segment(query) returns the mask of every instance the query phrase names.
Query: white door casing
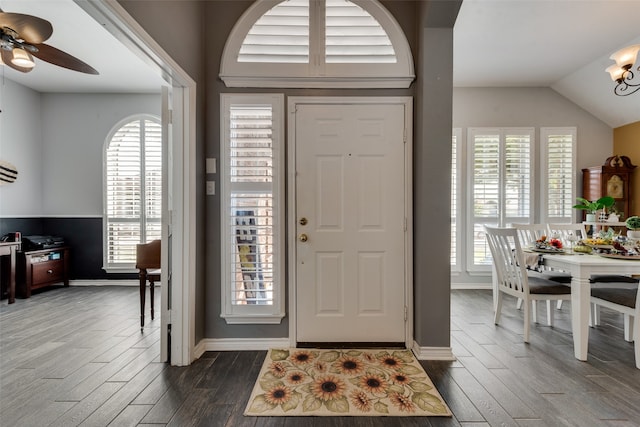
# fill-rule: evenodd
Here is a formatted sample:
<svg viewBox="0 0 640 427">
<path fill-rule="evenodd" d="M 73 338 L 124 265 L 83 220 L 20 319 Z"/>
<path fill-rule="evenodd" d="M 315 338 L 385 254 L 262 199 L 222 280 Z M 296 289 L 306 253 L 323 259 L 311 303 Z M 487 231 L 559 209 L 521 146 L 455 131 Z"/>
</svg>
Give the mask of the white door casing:
<svg viewBox="0 0 640 427">
<path fill-rule="evenodd" d="M 411 294 L 410 198 L 411 156 L 410 132 L 411 98 L 292 98 L 290 102 L 289 157 L 290 182 L 290 249 L 292 257 L 290 276 L 291 340 L 295 342 L 404 342 L 410 345 L 412 331 L 409 313 Z M 299 238 L 306 235 L 306 242 Z"/>
</svg>

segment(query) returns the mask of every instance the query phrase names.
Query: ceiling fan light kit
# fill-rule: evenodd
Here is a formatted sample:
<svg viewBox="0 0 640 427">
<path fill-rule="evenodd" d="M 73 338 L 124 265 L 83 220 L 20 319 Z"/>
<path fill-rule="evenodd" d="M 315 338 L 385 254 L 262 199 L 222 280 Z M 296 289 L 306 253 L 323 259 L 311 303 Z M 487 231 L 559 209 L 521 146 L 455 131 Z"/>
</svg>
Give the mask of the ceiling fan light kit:
<svg viewBox="0 0 640 427">
<path fill-rule="evenodd" d="M 613 54 L 609 57 L 617 63 L 607 67 L 605 71 L 610 73 L 611 79 L 617 83 L 614 89 L 614 93 L 619 96 L 626 96 L 634 93 L 640 90 L 640 64 L 637 66 L 635 74 L 633 68 L 636 63 L 640 47 L 640 43 L 623 48 Z M 638 80 L 634 81 L 635 77 Z"/>
<path fill-rule="evenodd" d="M 83 73 L 97 75 L 98 71 L 82 61 L 63 51 L 44 43 L 53 33 L 53 27 L 49 21 L 30 15 L 15 13 L 5 13 L 0 8 L 0 63 L 23 73 L 29 73 L 35 66 L 34 57 L 58 66 Z"/>
<path fill-rule="evenodd" d="M 32 68 L 35 66 L 35 62 L 33 61 L 33 57 L 27 51 L 22 48 L 15 47 L 12 52 L 13 56 L 10 62 L 17 66 L 27 68 Z"/>
</svg>

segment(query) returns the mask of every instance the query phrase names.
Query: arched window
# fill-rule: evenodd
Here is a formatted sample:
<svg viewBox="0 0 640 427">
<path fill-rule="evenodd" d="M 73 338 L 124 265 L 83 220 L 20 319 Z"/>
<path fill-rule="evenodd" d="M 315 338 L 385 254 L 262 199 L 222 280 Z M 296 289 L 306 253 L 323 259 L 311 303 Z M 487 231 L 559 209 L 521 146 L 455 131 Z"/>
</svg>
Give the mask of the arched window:
<svg viewBox="0 0 640 427">
<path fill-rule="evenodd" d="M 245 12 L 232 31 L 227 41 L 223 55 L 220 76 L 228 87 L 297 87 L 404 88 L 409 86 L 414 78 L 413 62 L 409 46 L 404 34 L 391 14 L 375 0 L 258 0 Z"/>
<path fill-rule="evenodd" d="M 104 270 L 134 269 L 136 256 L 136 244 L 149 242 L 161 238 L 162 162 L 161 126 L 158 118 L 146 115 L 130 117 L 115 126 L 105 145 L 104 164 Z"/>
</svg>

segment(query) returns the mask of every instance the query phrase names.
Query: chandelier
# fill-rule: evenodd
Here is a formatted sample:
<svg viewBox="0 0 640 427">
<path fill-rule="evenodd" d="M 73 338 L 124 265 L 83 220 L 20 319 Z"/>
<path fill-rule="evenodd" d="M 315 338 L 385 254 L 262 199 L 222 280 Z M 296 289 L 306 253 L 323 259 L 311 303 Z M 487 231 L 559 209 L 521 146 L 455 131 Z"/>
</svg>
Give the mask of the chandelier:
<svg viewBox="0 0 640 427">
<path fill-rule="evenodd" d="M 626 96 L 634 93 L 640 90 L 640 63 L 634 72 L 633 68 L 640 50 L 640 44 L 636 44 L 624 48 L 611 55 L 610 59 L 614 60 L 616 64 L 609 66 L 605 71 L 609 72 L 612 80 L 617 83 L 614 89 L 614 93 L 619 96 Z"/>
</svg>

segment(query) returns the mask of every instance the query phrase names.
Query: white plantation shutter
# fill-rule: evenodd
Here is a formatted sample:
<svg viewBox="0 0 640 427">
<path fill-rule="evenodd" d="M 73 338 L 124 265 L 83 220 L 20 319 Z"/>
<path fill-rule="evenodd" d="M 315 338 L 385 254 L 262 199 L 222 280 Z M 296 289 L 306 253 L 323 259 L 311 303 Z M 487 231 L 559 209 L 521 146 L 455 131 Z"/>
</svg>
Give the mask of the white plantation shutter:
<svg viewBox="0 0 640 427">
<path fill-rule="evenodd" d="M 273 166 L 273 116 L 271 106 L 253 106 L 231 105 L 230 111 L 229 166 L 230 211 L 228 227 L 229 234 L 230 258 L 229 279 L 233 305 L 244 304 L 273 304 L 273 190 L 272 186 Z"/>
<path fill-rule="evenodd" d="M 461 143 L 461 128 L 457 128 L 453 130 L 452 139 L 452 162 L 451 166 L 452 170 L 451 179 L 451 245 L 450 262 L 452 271 L 459 271 L 460 269 L 458 253 L 458 246 L 459 242 L 457 238 L 460 226 L 459 221 L 459 214 L 458 209 L 459 205 L 458 200 L 459 193 L 458 184 L 460 180 L 459 154 L 461 151 L 460 147 Z"/>
<path fill-rule="evenodd" d="M 281 179 L 278 175 L 281 149 L 283 96 L 279 95 L 222 95 L 223 131 L 222 180 L 223 190 L 223 263 L 222 268 L 223 290 L 222 294 L 223 300 L 222 316 L 230 323 L 278 322 L 281 317 L 282 293 L 279 282 L 282 272 L 281 219 L 282 212 L 275 207 L 283 205 L 276 202 L 282 198 Z"/>
<path fill-rule="evenodd" d="M 277 63 L 309 63 L 309 0 L 287 0 L 274 7 L 259 18 L 249 31 L 242 44 L 238 56 L 238 62 Z"/>
<path fill-rule="evenodd" d="M 504 195 L 505 223 L 528 221 L 531 216 L 532 194 L 532 167 L 531 163 L 533 156 L 532 134 L 508 134 L 504 136 L 505 140 L 504 147 L 504 165 L 503 180 L 505 192 Z"/>
<path fill-rule="evenodd" d="M 162 156 L 161 139 L 161 126 L 155 118 L 137 118 L 118 128 L 113 134 L 107 146 L 105 156 L 105 256 L 104 265 L 106 269 L 131 268 L 135 267 L 135 254 L 136 244 L 143 243 L 160 238 L 162 184 L 161 177 L 161 160 Z"/>
<path fill-rule="evenodd" d="M 327 63 L 396 63 L 397 60 L 393 46 L 386 32 L 375 18 L 356 4 L 345 0 L 326 0 L 325 37 L 325 59 Z"/>
<path fill-rule="evenodd" d="M 413 59 L 407 39 L 394 17 L 378 1 L 364 0 L 256 0 L 237 23 L 227 39 L 221 63 L 220 76 L 228 87 L 286 87 L 309 88 L 327 87 L 336 88 L 408 88 L 414 78 Z"/>
<path fill-rule="evenodd" d="M 471 252 L 468 257 L 470 271 L 481 265 L 487 266 L 491 264 L 491 258 L 484 234 L 483 225 L 504 225 L 514 222 L 529 222 L 532 216 L 533 188 L 533 164 L 534 152 L 533 148 L 534 130 L 530 128 L 520 129 L 492 129 L 470 128 L 469 133 L 469 144 L 471 148 L 472 179 L 471 202 L 473 207 L 469 225 L 473 232 L 473 244 L 469 245 Z"/>
<path fill-rule="evenodd" d="M 542 205 L 545 209 L 543 216 L 547 222 L 572 222 L 576 212 L 571 208 L 575 203 L 576 174 L 575 165 L 575 150 L 576 128 L 541 128 L 542 157 L 542 170 L 546 171 L 545 178 L 542 187 Z"/>
<path fill-rule="evenodd" d="M 500 147 L 499 133 L 488 134 L 476 133 L 470 130 L 473 164 L 472 205 L 473 218 L 471 224 L 473 232 L 472 256 L 470 258 L 473 265 L 483 265 L 492 262 L 484 234 L 483 224 L 497 224 L 499 219 L 500 189 L 500 161 L 499 157 Z"/>
</svg>

